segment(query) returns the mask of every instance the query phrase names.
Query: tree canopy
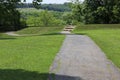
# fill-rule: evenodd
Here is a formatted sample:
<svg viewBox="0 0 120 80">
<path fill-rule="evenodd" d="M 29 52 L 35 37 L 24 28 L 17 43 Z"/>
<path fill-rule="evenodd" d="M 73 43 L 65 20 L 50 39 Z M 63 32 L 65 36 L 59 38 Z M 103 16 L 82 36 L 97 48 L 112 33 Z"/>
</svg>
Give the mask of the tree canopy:
<svg viewBox="0 0 120 80">
<path fill-rule="evenodd" d="M 0 0 L 0 31 L 16 30 L 23 28 L 25 26 L 24 22 L 20 20 L 20 14 L 16 9 L 16 4 L 21 4 L 23 0 Z M 33 0 L 33 3 L 36 8 L 38 8 L 38 4 L 43 0 Z"/>
<path fill-rule="evenodd" d="M 85 23 L 103 23 L 107 24 L 116 23 L 120 23 L 120 1 L 118 0 L 85 0 L 83 1 L 85 2 L 81 3 L 77 0 L 76 1 L 73 5 L 73 14 L 78 14 L 76 15 L 80 17 L 76 17 L 80 19 L 76 19 L 79 21 L 80 20 L 84 22 Z"/>
</svg>

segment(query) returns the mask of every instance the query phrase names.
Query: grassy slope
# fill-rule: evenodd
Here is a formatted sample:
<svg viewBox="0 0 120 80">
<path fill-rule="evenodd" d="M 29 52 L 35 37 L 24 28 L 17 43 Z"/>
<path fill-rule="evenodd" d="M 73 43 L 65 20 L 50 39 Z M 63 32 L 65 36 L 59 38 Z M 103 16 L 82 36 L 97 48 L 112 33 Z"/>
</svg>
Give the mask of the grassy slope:
<svg viewBox="0 0 120 80">
<path fill-rule="evenodd" d="M 120 69 L 120 24 L 114 24 L 106 25 L 104 24 L 100 25 L 96 24 L 98 25 L 80 25 L 79 28 L 78 26 L 74 32 L 80 34 L 85 34 L 91 37 L 101 48 L 106 54 L 106 55 L 109 59 L 113 61 L 114 65 L 115 63 Z"/>
<path fill-rule="evenodd" d="M 15 37 L 5 36 L 3 35 L 0 39 L 0 79 L 3 80 L 47 80 L 47 76 L 48 74 L 50 65 L 51 65 L 56 54 L 59 50 L 62 43 L 64 39 L 64 36 L 62 35 L 48 35 L 38 36 L 20 37 Z M 53 32 L 48 30 L 49 33 L 51 33 Z M 57 30 L 55 31 L 59 31 L 61 30 Z M 35 71 L 37 72 L 32 72 Z"/>
<path fill-rule="evenodd" d="M 19 34 L 34 34 L 38 35 L 51 34 L 56 34 L 62 30 L 64 28 L 62 27 L 29 27 L 27 28 L 26 28 L 17 32 Z"/>
</svg>

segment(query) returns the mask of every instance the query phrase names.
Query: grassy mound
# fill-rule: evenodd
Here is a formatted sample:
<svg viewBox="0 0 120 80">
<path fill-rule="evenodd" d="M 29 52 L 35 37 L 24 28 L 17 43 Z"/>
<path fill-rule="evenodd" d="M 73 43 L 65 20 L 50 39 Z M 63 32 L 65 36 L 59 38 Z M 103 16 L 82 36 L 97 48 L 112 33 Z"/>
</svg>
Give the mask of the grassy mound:
<svg viewBox="0 0 120 80">
<path fill-rule="evenodd" d="M 62 32 L 63 27 L 29 27 L 27 28 L 26 28 L 22 30 L 15 32 L 18 34 L 30 34 L 28 35 L 33 34 L 39 35 L 50 34 L 56 34 L 60 32 L 61 30 Z"/>
</svg>

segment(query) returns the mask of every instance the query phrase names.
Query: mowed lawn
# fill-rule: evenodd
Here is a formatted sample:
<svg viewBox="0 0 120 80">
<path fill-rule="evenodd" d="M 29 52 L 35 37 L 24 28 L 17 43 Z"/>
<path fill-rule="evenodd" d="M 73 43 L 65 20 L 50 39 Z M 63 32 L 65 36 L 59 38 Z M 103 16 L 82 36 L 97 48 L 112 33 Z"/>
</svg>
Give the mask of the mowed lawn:
<svg viewBox="0 0 120 80">
<path fill-rule="evenodd" d="M 108 58 L 109 59 L 116 65 L 120 68 L 120 24 L 94 24 L 94 25 L 92 24 L 90 25 L 79 25 L 74 32 L 80 34 L 82 34 L 90 36 L 100 47 L 106 54 L 106 55 Z"/>
<path fill-rule="evenodd" d="M 47 80 L 48 75 L 50 66 L 52 63 L 61 46 L 63 41 L 65 37 L 64 35 L 49 35 L 33 36 L 15 37 L 8 36 L 1 34 L 0 33 L 1 38 L 0 36 L 0 80 Z M 48 33 L 49 32 L 51 33 L 53 32 L 46 28 Z M 61 29 L 57 30 L 59 32 L 60 30 Z M 43 33 L 45 32 L 40 32 Z"/>
<path fill-rule="evenodd" d="M 57 34 L 61 31 L 63 31 L 61 30 L 65 27 L 63 26 L 60 27 L 60 26 L 56 27 L 29 27 L 22 30 L 16 32 L 17 34 L 26 35 L 50 35 L 48 34 L 52 35 Z"/>
</svg>

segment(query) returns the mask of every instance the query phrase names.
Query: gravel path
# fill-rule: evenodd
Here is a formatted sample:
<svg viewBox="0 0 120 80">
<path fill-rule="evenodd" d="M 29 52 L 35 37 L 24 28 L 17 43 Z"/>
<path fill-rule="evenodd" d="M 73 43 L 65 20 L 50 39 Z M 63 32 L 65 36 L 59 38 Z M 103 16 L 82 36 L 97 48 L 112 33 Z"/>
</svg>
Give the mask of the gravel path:
<svg viewBox="0 0 120 80">
<path fill-rule="evenodd" d="M 66 38 L 60 51 L 57 55 L 55 59 L 53 64 L 50 69 L 50 73 L 54 73 L 56 76 L 54 77 L 55 79 L 51 76 L 50 75 L 49 80 L 116 80 L 120 80 L 120 73 L 118 69 L 109 61 L 99 47 L 88 37 L 84 35 L 66 35 Z"/>
</svg>

